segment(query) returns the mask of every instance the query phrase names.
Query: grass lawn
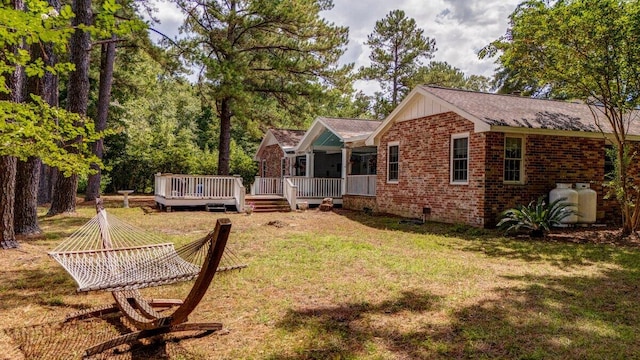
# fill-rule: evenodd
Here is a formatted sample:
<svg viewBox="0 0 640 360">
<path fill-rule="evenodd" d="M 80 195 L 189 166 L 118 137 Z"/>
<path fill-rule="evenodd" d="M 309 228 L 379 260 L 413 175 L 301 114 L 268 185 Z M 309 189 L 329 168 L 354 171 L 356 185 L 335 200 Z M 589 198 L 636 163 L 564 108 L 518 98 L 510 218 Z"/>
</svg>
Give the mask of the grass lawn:
<svg viewBox="0 0 640 360">
<path fill-rule="evenodd" d="M 98 357 L 133 359 L 497 359 L 640 359 L 640 247 L 502 238 L 497 232 L 443 224 L 401 224 L 398 218 L 372 216 L 346 211 L 323 213 L 316 211 L 244 215 L 188 211 L 145 214 L 133 198 L 130 209 L 119 208 L 117 200 L 107 204 L 109 212 L 128 222 L 175 241 L 192 240 L 207 233 L 219 217 L 229 217 L 233 224 L 229 246 L 250 265 L 243 271 L 216 278 L 207 295 L 191 317 L 192 321 L 220 321 L 225 327 L 224 331 L 201 337 L 186 333 L 120 353 L 105 353 Z M 69 312 L 111 302 L 109 293 L 76 294 L 74 281 L 45 253 L 95 214 L 91 205 L 81 206 L 75 216 L 42 217 L 40 223 L 45 235 L 41 238 L 21 241 L 21 250 L 0 251 L 0 329 L 0 359 L 26 358 L 61 359 L 76 357 L 84 348 L 127 330 L 115 319 L 59 324 Z M 143 290 L 148 297 L 184 297 L 191 283 Z"/>
</svg>

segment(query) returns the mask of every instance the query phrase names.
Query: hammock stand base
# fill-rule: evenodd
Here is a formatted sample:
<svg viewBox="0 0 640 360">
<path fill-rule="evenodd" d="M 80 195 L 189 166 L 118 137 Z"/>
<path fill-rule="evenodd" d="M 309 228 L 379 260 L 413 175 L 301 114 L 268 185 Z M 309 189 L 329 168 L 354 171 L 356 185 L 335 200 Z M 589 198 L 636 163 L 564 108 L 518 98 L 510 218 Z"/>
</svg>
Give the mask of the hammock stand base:
<svg viewBox="0 0 640 360">
<path fill-rule="evenodd" d="M 181 324 L 157 327 L 145 330 L 139 330 L 133 331 L 92 346 L 84 350 L 83 358 L 95 355 L 116 347 L 144 339 L 170 333 L 190 331 L 197 331 L 204 332 L 204 335 L 210 334 L 223 328 L 222 323 L 192 323 L 189 322 Z M 112 304 L 100 306 L 68 314 L 64 322 L 70 322 L 93 318 L 99 318 L 120 312 L 120 304 L 116 302 Z M 137 291 L 128 293 L 126 300 L 132 306 L 139 306 L 141 303 L 143 307 L 150 306 L 154 311 L 159 312 L 165 311 L 175 307 L 183 305 L 183 301 L 179 299 L 154 299 L 141 301 L 140 298 L 135 298 Z"/>
<path fill-rule="evenodd" d="M 177 325 L 157 328 L 146 330 L 142 330 L 136 331 L 122 335 L 85 349 L 83 357 L 87 357 L 95 355 L 116 347 L 121 345 L 130 344 L 136 341 L 152 337 L 175 332 L 194 331 L 203 331 L 208 334 L 222 329 L 223 325 L 220 323 L 185 323 Z"/>
</svg>

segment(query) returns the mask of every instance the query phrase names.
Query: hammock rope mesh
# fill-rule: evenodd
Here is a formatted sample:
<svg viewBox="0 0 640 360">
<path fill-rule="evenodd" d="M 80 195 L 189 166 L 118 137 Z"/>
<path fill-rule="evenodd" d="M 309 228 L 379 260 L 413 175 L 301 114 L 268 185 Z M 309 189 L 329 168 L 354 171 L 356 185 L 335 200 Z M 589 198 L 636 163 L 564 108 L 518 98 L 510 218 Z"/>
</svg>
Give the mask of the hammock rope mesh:
<svg viewBox="0 0 640 360">
<path fill-rule="evenodd" d="M 212 233 L 176 249 L 172 243 L 165 242 L 149 233 L 129 224 L 102 210 L 93 218 L 48 254 L 64 267 L 77 283 L 79 292 L 100 290 L 107 291 L 121 291 L 162 285 L 191 280 L 197 277 L 211 242 Z M 232 251 L 226 248 L 217 271 L 224 271 L 246 267 Z"/>
</svg>

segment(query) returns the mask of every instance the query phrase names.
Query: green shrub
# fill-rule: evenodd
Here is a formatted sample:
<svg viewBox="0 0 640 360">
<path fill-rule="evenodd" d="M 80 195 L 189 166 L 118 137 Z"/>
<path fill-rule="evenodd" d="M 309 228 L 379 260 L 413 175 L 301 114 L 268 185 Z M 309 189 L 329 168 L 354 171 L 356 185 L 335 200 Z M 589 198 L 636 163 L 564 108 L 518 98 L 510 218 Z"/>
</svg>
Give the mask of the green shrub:
<svg viewBox="0 0 640 360">
<path fill-rule="evenodd" d="M 524 229 L 529 230 L 531 236 L 535 237 L 539 237 L 543 236 L 545 232 L 549 231 L 551 227 L 561 225 L 561 221 L 567 217 L 577 213 L 573 208 L 576 204 L 567 203 L 565 198 L 558 199 L 547 205 L 543 195 L 535 201 L 531 201 L 527 206 L 519 205 L 515 208 L 509 209 L 501 213 L 501 219 L 496 226 L 507 230 L 506 232 Z"/>
</svg>

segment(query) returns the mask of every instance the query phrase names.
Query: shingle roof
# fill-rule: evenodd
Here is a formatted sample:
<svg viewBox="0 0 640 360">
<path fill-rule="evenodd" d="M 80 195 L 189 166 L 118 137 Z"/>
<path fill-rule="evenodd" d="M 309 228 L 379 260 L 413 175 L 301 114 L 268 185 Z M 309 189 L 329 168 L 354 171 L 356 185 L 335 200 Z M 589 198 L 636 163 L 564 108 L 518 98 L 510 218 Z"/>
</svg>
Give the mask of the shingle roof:
<svg viewBox="0 0 640 360">
<path fill-rule="evenodd" d="M 342 139 L 347 140 L 357 137 L 367 136 L 373 132 L 383 121 L 359 119 L 339 118 L 330 118 L 322 117 L 321 121 L 331 128 L 329 129 L 341 137 Z"/>
<path fill-rule="evenodd" d="M 271 128 L 270 130 L 282 148 L 283 147 L 295 147 L 305 134 L 304 130 L 280 129 Z"/>
<path fill-rule="evenodd" d="M 491 126 L 499 126 L 574 131 L 596 132 L 600 131 L 595 124 L 592 112 L 587 104 L 530 98 L 512 95 L 503 95 L 425 86 L 421 86 L 422 90 L 459 109 L 464 111 Z M 640 112 L 637 112 L 636 120 L 631 123 L 629 135 L 640 135 Z M 606 123 L 606 119 L 601 116 L 601 124 L 605 132 L 610 132 L 610 127 Z"/>
</svg>

